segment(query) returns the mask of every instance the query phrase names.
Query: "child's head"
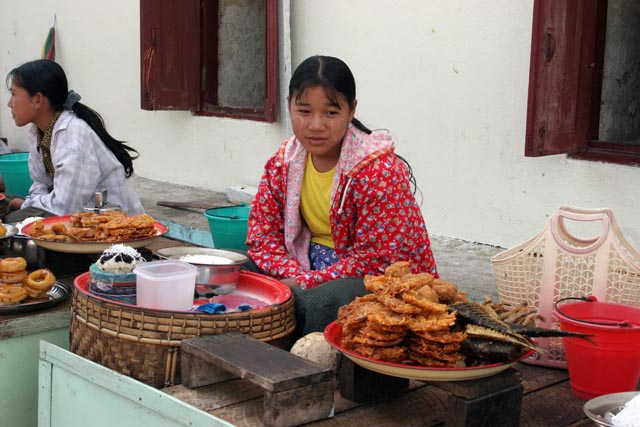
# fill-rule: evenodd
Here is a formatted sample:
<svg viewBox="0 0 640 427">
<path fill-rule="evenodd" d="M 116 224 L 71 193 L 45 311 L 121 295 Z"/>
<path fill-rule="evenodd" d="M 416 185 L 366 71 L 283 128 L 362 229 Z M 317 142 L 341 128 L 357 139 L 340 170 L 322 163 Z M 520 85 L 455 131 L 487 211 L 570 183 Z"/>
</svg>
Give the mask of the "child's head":
<svg viewBox="0 0 640 427">
<path fill-rule="evenodd" d="M 35 60 L 24 64 L 11 70 L 8 74 L 6 80 L 7 87 L 11 87 L 12 84 L 27 91 L 29 95 L 33 96 L 40 93 L 48 99 L 51 106 L 55 111 L 59 111 L 63 109 L 63 105 L 67 98 L 68 90 L 68 85 L 66 76 L 61 66 L 53 61 L 47 60 Z"/>
<path fill-rule="evenodd" d="M 342 94 L 345 98 L 350 108 L 353 109 L 356 96 L 356 87 L 354 78 L 348 66 L 341 60 L 334 57 L 317 55 L 308 58 L 299 65 L 294 72 L 289 85 L 289 102 L 293 101 L 304 93 L 306 89 L 313 87 L 322 87 L 328 99 L 337 104 L 337 94 Z"/>
</svg>

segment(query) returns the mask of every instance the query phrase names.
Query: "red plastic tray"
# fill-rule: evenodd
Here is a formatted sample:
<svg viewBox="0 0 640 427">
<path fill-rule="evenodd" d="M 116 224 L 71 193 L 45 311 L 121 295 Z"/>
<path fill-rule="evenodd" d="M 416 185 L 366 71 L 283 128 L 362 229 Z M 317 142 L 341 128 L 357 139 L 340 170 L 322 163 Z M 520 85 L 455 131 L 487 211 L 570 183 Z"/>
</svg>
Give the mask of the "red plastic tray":
<svg viewBox="0 0 640 427">
<path fill-rule="evenodd" d="M 292 294 L 288 286 L 276 279 L 261 274 L 244 271 L 240 271 L 240 278 L 235 290 L 230 294 L 242 294 L 265 301 L 269 306 L 258 309 L 255 311 L 267 309 L 270 306 L 280 304 L 285 302 L 291 298 Z M 89 287 L 90 277 L 89 271 L 76 277 L 74 281 L 75 288 L 82 293 L 103 301 L 115 304 L 131 307 L 137 306 L 120 302 L 104 298 L 90 293 Z M 180 311 L 187 313 L 195 313 L 192 311 Z M 166 310 L 156 310 L 160 312 Z"/>
</svg>

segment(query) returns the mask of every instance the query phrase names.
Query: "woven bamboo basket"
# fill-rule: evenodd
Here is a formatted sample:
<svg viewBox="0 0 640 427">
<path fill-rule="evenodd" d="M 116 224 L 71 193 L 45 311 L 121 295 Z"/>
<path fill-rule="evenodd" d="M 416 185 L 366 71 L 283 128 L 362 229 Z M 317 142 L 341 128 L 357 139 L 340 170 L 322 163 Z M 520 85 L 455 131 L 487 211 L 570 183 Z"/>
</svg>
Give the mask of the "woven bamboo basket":
<svg viewBox="0 0 640 427">
<path fill-rule="evenodd" d="M 288 336 L 296 328 L 293 296 L 284 302 L 264 309 L 222 314 L 209 314 L 197 312 L 175 312 L 155 310 L 104 300 L 79 290 L 77 285 L 72 293 L 70 335 L 72 352 L 121 373 L 158 388 L 176 384 L 180 381 L 180 346 L 183 339 L 199 336 L 238 331 L 267 342 Z"/>
<path fill-rule="evenodd" d="M 511 305 L 525 303 L 536 308 L 545 319 L 537 324 L 543 328 L 560 329 L 559 321 L 553 313 L 554 304 L 561 298 L 594 296 L 600 301 L 640 307 L 640 255 L 625 239 L 619 229 L 612 211 L 606 208 L 593 209 L 562 206 L 554 213 L 544 229 L 540 233 L 524 243 L 495 255 L 492 259 L 500 302 Z M 562 338 L 539 338 L 536 343 L 548 353 L 536 353 L 524 362 L 557 368 L 567 368 Z M 581 238 L 572 234 L 565 226 L 565 219 L 601 225 L 601 232 L 594 238 Z"/>
</svg>

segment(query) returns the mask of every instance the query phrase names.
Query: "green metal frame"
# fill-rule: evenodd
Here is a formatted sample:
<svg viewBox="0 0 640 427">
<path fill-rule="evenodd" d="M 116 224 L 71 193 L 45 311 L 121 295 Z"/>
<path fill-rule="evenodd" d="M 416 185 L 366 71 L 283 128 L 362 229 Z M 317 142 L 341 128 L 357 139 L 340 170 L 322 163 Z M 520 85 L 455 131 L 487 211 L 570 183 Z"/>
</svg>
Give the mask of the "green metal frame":
<svg viewBox="0 0 640 427">
<path fill-rule="evenodd" d="M 191 406 L 157 389 L 83 358 L 45 341 L 40 341 L 39 387 L 38 402 L 38 427 L 84 427 L 88 425 L 92 427 L 133 426 L 140 427 L 232 427 L 232 424 Z"/>
</svg>

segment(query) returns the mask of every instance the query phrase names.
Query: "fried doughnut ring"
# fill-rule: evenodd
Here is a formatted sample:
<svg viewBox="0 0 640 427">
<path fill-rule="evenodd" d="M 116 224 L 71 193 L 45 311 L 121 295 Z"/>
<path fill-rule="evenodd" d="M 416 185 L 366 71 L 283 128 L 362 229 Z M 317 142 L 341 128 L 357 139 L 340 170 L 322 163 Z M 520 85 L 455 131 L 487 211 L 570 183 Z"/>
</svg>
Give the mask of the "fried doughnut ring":
<svg viewBox="0 0 640 427">
<path fill-rule="evenodd" d="M 37 299 L 39 298 L 43 298 L 48 297 L 47 295 L 50 289 L 46 289 L 42 291 L 36 290 L 29 287 L 25 285 L 24 287 L 26 294 L 27 292 L 28 297 Z"/>
<path fill-rule="evenodd" d="M 26 270 L 19 271 L 10 273 L 0 272 L 0 281 L 7 284 L 22 284 L 26 278 L 27 274 Z"/>
<path fill-rule="evenodd" d="M 26 286 L 34 290 L 43 291 L 53 286 L 56 279 L 54 275 L 50 270 L 46 269 L 38 269 L 28 275 L 25 282 Z"/>
<path fill-rule="evenodd" d="M 8 285 L 0 288 L 0 305 L 14 305 L 19 303 L 27 297 L 27 292 L 23 287 L 19 286 L 12 286 Z"/>
<path fill-rule="evenodd" d="M 51 226 L 51 231 L 56 234 L 59 235 L 63 235 L 67 234 L 68 230 L 65 224 L 61 223 L 56 223 Z"/>
<path fill-rule="evenodd" d="M 27 264 L 25 259 L 21 257 L 11 257 L 0 260 L 0 272 L 5 273 L 12 273 L 21 271 L 26 269 Z"/>
</svg>

